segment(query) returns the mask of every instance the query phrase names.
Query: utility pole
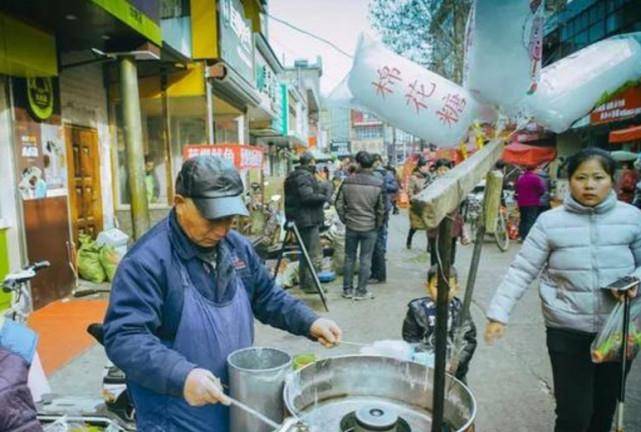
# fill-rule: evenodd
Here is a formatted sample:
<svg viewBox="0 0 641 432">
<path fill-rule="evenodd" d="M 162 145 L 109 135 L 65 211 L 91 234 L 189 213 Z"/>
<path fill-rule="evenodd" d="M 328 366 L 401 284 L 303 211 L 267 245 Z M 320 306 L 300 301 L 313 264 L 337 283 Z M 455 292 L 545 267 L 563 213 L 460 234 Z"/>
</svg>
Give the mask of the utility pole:
<svg viewBox="0 0 641 432">
<path fill-rule="evenodd" d="M 127 159 L 128 181 L 131 205 L 132 230 L 134 239 L 138 239 L 150 228 L 150 222 L 144 178 L 144 152 L 138 84 L 137 67 L 134 56 L 122 56 L 120 60 L 120 74 L 125 144 Z"/>
</svg>

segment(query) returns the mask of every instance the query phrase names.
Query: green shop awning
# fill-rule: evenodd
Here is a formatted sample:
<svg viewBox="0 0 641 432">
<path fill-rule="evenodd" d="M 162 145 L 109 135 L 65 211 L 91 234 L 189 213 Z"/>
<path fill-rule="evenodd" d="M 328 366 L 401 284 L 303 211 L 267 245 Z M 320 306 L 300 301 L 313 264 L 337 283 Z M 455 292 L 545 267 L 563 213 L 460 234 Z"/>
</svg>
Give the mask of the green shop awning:
<svg viewBox="0 0 641 432">
<path fill-rule="evenodd" d="M 0 13 L 0 74 L 22 77 L 31 76 L 49 77 L 57 75 L 57 67 L 56 44 L 54 36 L 7 15 Z"/>
<path fill-rule="evenodd" d="M 0 1 L 0 11 L 6 15 L 30 24 L 55 37 L 55 42 L 59 51 L 77 51 L 95 48 L 104 52 L 126 52 L 135 50 L 149 41 L 159 47 L 162 45 L 162 34 L 159 17 L 159 1 L 155 0 L 11 0 Z"/>
</svg>

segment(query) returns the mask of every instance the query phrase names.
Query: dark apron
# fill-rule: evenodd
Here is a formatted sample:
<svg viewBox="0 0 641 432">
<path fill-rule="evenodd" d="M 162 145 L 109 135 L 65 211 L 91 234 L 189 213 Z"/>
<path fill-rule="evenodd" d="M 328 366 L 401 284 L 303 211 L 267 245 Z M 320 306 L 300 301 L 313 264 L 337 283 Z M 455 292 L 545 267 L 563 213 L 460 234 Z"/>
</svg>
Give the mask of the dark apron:
<svg viewBox="0 0 641 432">
<path fill-rule="evenodd" d="M 201 368 L 208 369 L 224 383 L 228 383 L 226 360 L 229 354 L 236 350 L 252 346 L 254 337 L 253 316 L 249 297 L 241 279 L 234 273 L 228 288 L 235 290 L 232 300 L 225 303 L 216 303 L 202 296 L 195 287 L 184 266 L 179 260 L 175 259 L 180 271 L 184 292 L 184 303 L 179 324 L 174 341 L 164 343 L 172 349 L 180 353 L 189 361 Z M 229 408 L 219 403 L 202 407 L 191 407 L 184 399 L 157 393 L 129 381 L 128 386 L 133 398 L 136 409 L 137 429 L 142 432 L 154 431 L 173 432 L 229 432 Z"/>
</svg>

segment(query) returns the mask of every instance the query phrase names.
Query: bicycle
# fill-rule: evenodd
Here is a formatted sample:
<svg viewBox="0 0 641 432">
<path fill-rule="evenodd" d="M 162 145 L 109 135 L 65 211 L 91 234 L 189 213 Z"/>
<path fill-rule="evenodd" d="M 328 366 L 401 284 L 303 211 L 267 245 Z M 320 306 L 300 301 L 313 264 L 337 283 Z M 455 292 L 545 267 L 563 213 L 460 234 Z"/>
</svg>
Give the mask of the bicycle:
<svg viewBox="0 0 641 432">
<path fill-rule="evenodd" d="M 50 425 L 44 429 L 48 432 L 67 431 L 69 423 L 104 427 L 105 430 L 112 432 L 135 430 L 126 422 L 109 413 L 103 413 L 96 409 L 92 401 L 84 401 L 80 403 L 67 399 L 59 399 L 48 397 L 46 401 L 41 395 L 52 393 L 38 355 L 36 351 L 29 372 L 31 383 L 32 375 L 37 387 L 30 385 L 38 410 L 37 417 L 41 424 Z M 9 319 L 22 324 L 26 324 L 28 317 L 33 311 L 32 299 L 29 284 L 39 271 L 50 267 L 50 263 L 46 261 L 41 261 L 25 267 L 19 272 L 7 274 L 2 283 L 2 288 L 4 292 L 12 294 L 10 306 L 5 315 Z"/>
</svg>

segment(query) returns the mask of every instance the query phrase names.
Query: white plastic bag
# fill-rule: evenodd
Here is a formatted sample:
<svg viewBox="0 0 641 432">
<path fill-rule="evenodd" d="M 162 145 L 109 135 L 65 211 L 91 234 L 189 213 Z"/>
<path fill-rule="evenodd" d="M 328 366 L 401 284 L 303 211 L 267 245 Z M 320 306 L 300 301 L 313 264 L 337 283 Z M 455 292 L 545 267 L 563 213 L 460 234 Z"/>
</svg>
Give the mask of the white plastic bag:
<svg viewBox="0 0 641 432">
<path fill-rule="evenodd" d="M 592 361 L 595 363 L 612 362 L 621 362 L 621 347 L 623 336 L 623 326 L 624 304 L 619 301 L 612 311 L 603 327 L 599 332 L 592 343 L 591 348 Z M 630 316 L 627 355 L 629 361 L 633 360 L 641 347 L 641 299 L 632 300 L 630 307 Z"/>
<path fill-rule="evenodd" d="M 525 99 L 525 110 L 539 123 L 557 133 L 567 130 L 573 122 L 588 114 L 606 92 L 613 92 L 628 81 L 638 80 L 641 76 L 641 46 L 634 37 L 621 37 L 604 40 L 591 45 L 544 68 L 541 74 L 541 78 L 537 91 Z"/>
<path fill-rule="evenodd" d="M 353 65 L 348 77 L 348 86 L 354 101 L 390 124 L 440 147 L 456 147 L 465 136 L 468 128 L 477 116 L 479 106 L 467 90 L 448 80 L 393 52 L 368 36 L 362 34 L 357 48 Z"/>
<path fill-rule="evenodd" d="M 526 95 L 535 91 L 541 68 L 544 15 L 543 1 L 539 0 L 475 0 L 469 15 L 466 32 L 466 38 L 464 86 L 481 102 L 502 106 L 506 112 L 511 112 Z"/>
</svg>

